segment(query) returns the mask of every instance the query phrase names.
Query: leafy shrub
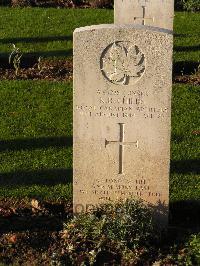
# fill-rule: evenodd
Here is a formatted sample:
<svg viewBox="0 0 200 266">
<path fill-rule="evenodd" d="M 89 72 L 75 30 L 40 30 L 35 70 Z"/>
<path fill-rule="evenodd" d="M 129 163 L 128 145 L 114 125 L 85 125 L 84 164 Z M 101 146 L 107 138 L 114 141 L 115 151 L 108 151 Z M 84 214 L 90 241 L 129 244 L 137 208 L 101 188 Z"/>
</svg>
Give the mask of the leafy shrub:
<svg viewBox="0 0 200 266">
<path fill-rule="evenodd" d="M 182 0 L 183 4 L 184 11 L 185 10 L 194 12 L 196 11 L 200 11 L 200 0 Z"/>
<path fill-rule="evenodd" d="M 182 10 L 183 8 L 183 0 L 175 0 L 175 10 Z"/>
<path fill-rule="evenodd" d="M 84 4 L 85 1 L 83 0 L 10 0 L 12 6 L 15 7 L 25 7 L 29 6 L 38 7 L 65 7 L 69 8 L 72 7 L 76 7 L 80 5 Z M 3 1 L 9 1 L 7 0 L 0 0 Z"/>
<path fill-rule="evenodd" d="M 104 258 L 109 258 L 109 263 L 113 262 L 123 264 L 127 261 L 134 263 L 136 263 L 139 258 L 139 254 L 145 252 L 145 248 L 150 247 L 152 241 L 157 238 L 156 230 L 152 220 L 152 214 L 149 208 L 143 205 L 141 201 L 128 200 L 114 204 L 111 203 L 103 205 L 86 214 L 80 214 L 65 225 L 65 229 L 63 233 L 63 238 L 65 242 L 66 249 L 65 251 L 74 265 L 80 265 L 84 263 L 88 263 L 88 265 L 94 265 L 94 263 L 106 262 Z"/>
<path fill-rule="evenodd" d="M 13 5 L 11 6 L 16 7 L 20 6 L 23 7 L 29 6 L 48 7 L 67 7 L 67 8 L 83 6 L 87 7 L 91 6 L 93 8 L 113 8 L 114 4 L 114 0 L 0 0 L 0 5 Z M 175 0 L 175 9 L 178 10 L 183 10 L 195 12 L 200 11 L 200 0 Z"/>
<path fill-rule="evenodd" d="M 184 262 L 187 264 L 185 265 L 200 265 L 200 234 L 196 235 L 192 235 L 187 245 L 186 246 L 186 254 Z"/>
<path fill-rule="evenodd" d="M 114 0 L 0 0 L 0 5 L 11 5 L 14 7 L 24 7 L 29 6 L 48 7 L 68 7 L 68 8 L 72 7 L 85 6 L 83 5 L 90 6 L 93 8 L 113 8 L 114 2 Z"/>
<path fill-rule="evenodd" d="M 178 10 L 183 10 L 195 12 L 196 11 L 200 11 L 200 0 L 175 0 L 175 9 Z"/>
<path fill-rule="evenodd" d="M 89 5 L 90 3 L 91 7 L 96 8 L 113 8 L 114 4 L 114 0 L 89 0 Z"/>
<path fill-rule="evenodd" d="M 11 0 L 0 0 L 0 6 L 10 6 L 11 4 Z"/>
<path fill-rule="evenodd" d="M 170 251 L 166 257 L 160 261 L 160 265 L 188 265 L 186 266 L 200 265 L 200 234 L 194 235 L 196 234 L 192 235 L 183 243 L 178 245 L 171 246 Z"/>
<path fill-rule="evenodd" d="M 178 10 L 183 10 L 195 12 L 196 11 L 200 11 L 200 0 L 175 0 L 175 9 Z M 112 8 L 114 5 L 114 1 L 112 0 L 89 0 L 90 5 L 95 8 Z"/>
</svg>

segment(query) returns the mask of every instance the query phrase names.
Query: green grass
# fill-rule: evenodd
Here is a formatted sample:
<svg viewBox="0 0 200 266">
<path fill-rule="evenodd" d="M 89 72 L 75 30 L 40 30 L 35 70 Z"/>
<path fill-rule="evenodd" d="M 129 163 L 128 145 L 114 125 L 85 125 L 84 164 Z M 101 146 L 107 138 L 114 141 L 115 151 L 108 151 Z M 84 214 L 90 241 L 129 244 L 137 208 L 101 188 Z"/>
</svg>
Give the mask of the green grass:
<svg viewBox="0 0 200 266">
<path fill-rule="evenodd" d="M 42 198 L 49 198 L 55 200 L 61 198 L 69 199 L 72 195 L 71 181 L 72 177 L 72 83 L 60 83 L 28 81 L 2 81 L 0 85 L 0 162 L 0 197 L 14 197 L 21 198 L 38 196 Z M 113 19 L 113 10 L 46 9 L 32 8 L 22 9 L 0 8 L 0 53 L 7 56 L 11 50 L 10 44 L 14 43 L 24 52 L 33 52 L 38 56 L 72 56 L 72 32 L 77 27 L 88 25 L 104 23 L 111 23 Z M 199 130 L 199 87 L 194 87 L 187 85 L 175 85 L 173 90 L 172 115 L 171 175 L 170 182 L 170 201 L 178 201 L 190 199 L 198 200 L 200 193 L 199 168 L 198 163 L 199 151 L 199 136 L 191 132 Z M 200 28 L 200 16 L 197 14 L 178 12 L 175 17 L 175 46 L 174 59 L 177 63 L 186 61 L 198 63 L 199 58 Z"/>
<path fill-rule="evenodd" d="M 11 44 L 13 43 L 24 52 L 28 52 L 35 53 L 39 56 L 49 57 L 66 56 L 72 56 L 72 34 L 75 28 L 95 24 L 112 23 L 113 19 L 113 12 L 109 10 L 95 10 L 87 9 L 89 10 L 79 9 L 56 9 L 50 8 L 46 9 L 34 8 L 26 8 L 22 9 L 16 8 L 0 8 L 0 49 L 1 53 L 9 53 L 11 50 Z"/>
<path fill-rule="evenodd" d="M 66 199 L 71 197 L 72 165 L 72 88 L 71 84 L 65 83 L 60 83 L 25 81 L 3 81 L 0 85 L 0 134 L 1 138 L 0 145 L 0 187 L 0 197 L 32 197 L 36 196 L 44 198 L 58 199 L 63 197 Z"/>
<path fill-rule="evenodd" d="M 199 28 L 200 22 L 200 17 L 199 13 L 198 13 L 177 12 L 175 15 L 174 26 L 174 31 L 175 35 L 174 42 L 174 61 L 184 61 L 199 62 L 200 64 L 200 26 Z"/>
<path fill-rule="evenodd" d="M 200 136 L 193 133 L 196 131 L 200 131 L 200 126 L 199 122 L 200 118 L 200 108 L 199 104 L 200 100 L 200 87 L 195 87 L 187 85 L 177 85 L 173 88 L 172 111 L 172 132 L 171 155 L 171 165 L 170 194 L 171 201 L 184 200 L 199 200 L 200 192 L 199 164 L 200 146 Z"/>
<path fill-rule="evenodd" d="M 0 180 L 0 197 L 33 197 L 37 196 L 43 198 L 57 199 L 62 198 L 66 199 L 71 198 L 72 192 L 71 188 L 72 174 L 72 85 L 69 83 L 61 83 L 26 81 L 3 81 L 0 85 L 0 133 L 1 137 L 0 146 L 0 171 L 1 175 Z M 199 130 L 199 108 L 200 88 L 184 85 L 175 85 L 173 91 L 172 128 L 171 165 L 170 193 L 171 201 L 194 199 L 199 199 L 200 191 L 200 182 L 197 170 L 198 166 L 198 159 L 200 147 L 199 142 L 199 136 L 192 133 Z"/>
<path fill-rule="evenodd" d="M 56 9 L 50 8 L 46 9 L 34 8 L 4 8 L 0 7 L 0 52 L 1 56 L 8 57 L 12 49 L 13 42 L 24 53 L 31 52 L 37 56 L 50 57 L 64 57 L 72 55 L 72 33 L 75 28 L 89 25 L 107 23 L 113 23 L 113 10 L 99 9 L 92 10 L 90 9 Z M 175 16 L 174 27 L 175 34 L 174 59 L 175 62 L 180 61 L 198 62 L 200 57 L 200 17 L 198 13 L 177 12 Z"/>
</svg>

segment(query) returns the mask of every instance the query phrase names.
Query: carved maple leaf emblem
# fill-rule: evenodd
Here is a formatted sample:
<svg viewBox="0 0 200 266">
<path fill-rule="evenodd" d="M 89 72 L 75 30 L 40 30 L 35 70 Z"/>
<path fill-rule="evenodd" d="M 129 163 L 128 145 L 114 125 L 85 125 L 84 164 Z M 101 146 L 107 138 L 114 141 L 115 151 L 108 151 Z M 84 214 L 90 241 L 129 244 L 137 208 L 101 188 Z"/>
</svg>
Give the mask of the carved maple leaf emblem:
<svg viewBox="0 0 200 266">
<path fill-rule="evenodd" d="M 144 66 L 145 60 L 144 55 L 139 49 L 136 45 L 131 45 L 127 47 L 124 46 L 122 42 L 117 42 L 119 43 L 115 43 L 109 48 L 107 52 L 102 59 L 102 70 L 107 79 L 114 83 L 119 84 L 123 84 L 125 85 L 129 83 L 130 78 L 137 79 L 143 74 L 145 69 L 145 64 Z"/>
</svg>

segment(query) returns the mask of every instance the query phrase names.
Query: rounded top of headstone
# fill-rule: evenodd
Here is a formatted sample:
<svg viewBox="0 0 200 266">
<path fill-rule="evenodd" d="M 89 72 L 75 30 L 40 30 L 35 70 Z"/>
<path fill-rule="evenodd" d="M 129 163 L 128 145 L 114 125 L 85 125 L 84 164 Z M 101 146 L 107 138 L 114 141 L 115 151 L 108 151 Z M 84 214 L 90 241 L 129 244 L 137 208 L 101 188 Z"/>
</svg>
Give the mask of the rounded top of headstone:
<svg viewBox="0 0 200 266">
<path fill-rule="evenodd" d="M 89 31 L 93 31 L 102 29 L 124 29 L 122 30 L 126 29 L 145 30 L 159 32 L 169 34 L 173 34 L 173 31 L 167 29 L 150 26 L 144 25 L 140 25 L 134 24 L 136 25 L 130 24 L 117 24 L 119 25 L 111 24 L 101 24 L 99 25 L 93 25 L 84 27 L 76 28 L 74 32 L 75 33 Z"/>
</svg>

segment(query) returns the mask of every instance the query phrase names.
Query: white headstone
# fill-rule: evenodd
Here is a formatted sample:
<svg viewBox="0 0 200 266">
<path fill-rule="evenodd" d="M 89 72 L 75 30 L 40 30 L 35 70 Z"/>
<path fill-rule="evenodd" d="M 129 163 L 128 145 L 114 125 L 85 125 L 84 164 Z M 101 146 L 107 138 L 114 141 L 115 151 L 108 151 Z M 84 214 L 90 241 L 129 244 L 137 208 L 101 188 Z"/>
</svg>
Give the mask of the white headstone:
<svg viewBox="0 0 200 266">
<path fill-rule="evenodd" d="M 115 0 L 115 24 L 136 24 L 153 26 L 167 29 L 171 30 L 173 29 L 174 7 L 174 0 Z"/>
<path fill-rule="evenodd" d="M 76 29 L 74 33 L 74 148 L 74 212 L 87 211 L 90 207 L 107 201 L 133 197 L 140 198 L 158 209 L 165 224 L 166 220 L 169 196 L 169 175 L 170 141 L 171 102 L 172 72 L 172 52 L 173 38 L 171 32 L 167 30 L 142 26 L 134 26 L 100 25 Z"/>
</svg>

